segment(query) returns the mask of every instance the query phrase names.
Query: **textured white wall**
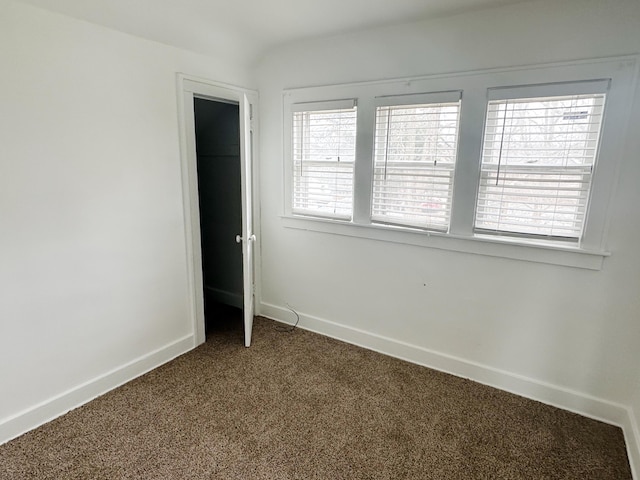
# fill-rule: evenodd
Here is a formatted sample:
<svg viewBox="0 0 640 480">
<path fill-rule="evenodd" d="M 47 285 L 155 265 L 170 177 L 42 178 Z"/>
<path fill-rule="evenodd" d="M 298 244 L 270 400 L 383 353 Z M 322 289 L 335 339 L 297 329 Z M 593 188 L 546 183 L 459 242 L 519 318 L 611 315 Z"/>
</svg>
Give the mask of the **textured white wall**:
<svg viewBox="0 0 640 480">
<path fill-rule="evenodd" d="M 0 283 L 0 431 L 4 420 L 193 333 L 188 306 L 176 91 L 176 71 L 250 87 L 244 63 L 229 64 L 12 2 L 0 0 Z"/>
<path fill-rule="evenodd" d="M 261 134 L 262 302 L 277 306 L 289 303 L 306 314 L 460 358 L 590 396 L 629 405 L 632 394 L 631 379 L 637 377 L 637 353 L 640 346 L 640 252 L 637 247 L 640 236 L 640 172 L 638 130 L 640 123 L 640 95 L 637 96 L 618 187 L 613 198 L 609 247 L 612 254 L 600 272 L 467 254 L 284 228 L 279 217 L 283 213 L 282 89 L 561 61 L 640 52 L 640 3 L 634 0 L 553 0 L 518 4 L 430 21 L 378 29 L 284 46 L 263 58 L 257 69 L 261 99 Z"/>
</svg>

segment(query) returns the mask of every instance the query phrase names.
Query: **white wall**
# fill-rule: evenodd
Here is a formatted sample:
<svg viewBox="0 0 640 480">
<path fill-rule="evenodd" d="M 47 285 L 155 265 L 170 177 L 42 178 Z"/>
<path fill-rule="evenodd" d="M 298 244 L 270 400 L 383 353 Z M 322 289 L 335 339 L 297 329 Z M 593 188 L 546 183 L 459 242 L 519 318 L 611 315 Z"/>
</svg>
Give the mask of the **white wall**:
<svg viewBox="0 0 640 480">
<path fill-rule="evenodd" d="M 193 327 L 189 318 L 175 72 L 181 72 L 250 87 L 245 63 L 230 64 L 140 39 L 10 1 L 0 0 L 0 341 L 0 442 L 67 407 L 87 394 L 109 386 L 192 345 Z M 45 405 L 61 395 L 68 399 L 47 409 Z M 33 407 L 43 404 L 44 411 L 30 417 Z M 120 367 L 144 359 L 124 372 Z"/>
<path fill-rule="evenodd" d="M 0 266 L 0 442 L 17 432 L 15 419 L 35 408 L 151 354 L 189 345 L 192 334 L 186 295 L 186 271 L 175 86 L 175 71 L 252 87 L 243 62 L 231 64 L 146 41 L 5 0 L 0 0 Z M 306 314 L 350 327 L 583 394 L 633 407 L 640 417 L 640 391 L 633 396 L 638 375 L 640 262 L 636 239 L 640 237 L 639 136 L 630 134 L 613 203 L 608 247 L 613 253 L 599 272 L 386 243 L 283 228 L 278 215 L 282 213 L 282 142 L 281 93 L 283 88 L 391 78 L 640 52 L 640 4 L 634 0 L 546 0 L 406 25 L 299 43 L 275 50 L 256 69 L 261 93 L 262 303 L 276 313 L 287 302 Z M 640 95 L 636 95 L 631 131 L 636 133 L 640 124 Z"/>
<path fill-rule="evenodd" d="M 608 246 L 612 254 L 600 272 L 424 248 L 286 228 L 279 217 L 283 212 L 282 89 L 287 88 L 414 76 L 636 53 L 640 52 L 640 4 L 635 0 L 542 0 L 422 22 L 303 42 L 277 49 L 263 59 L 257 69 L 261 99 L 262 312 L 288 320 L 285 301 L 304 314 L 302 324 L 354 340 L 359 334 L 349 334 L 355 329 L 374 335 L 362 341 L 373 345 L 382 337 L 443 354 L 494 371 L 508 372 L 515 379 L 529 380 L 581 399 L 629 405 L 632 395 L 631 379 L 637 376 L 637 354 L 640 343 L 640 252 L 637 247 L 640 236 L 640 172 L 638 127 L 640 123 L 640 94 L 636 98 L 631 127 L 612 208 Z M 608 415 L 579 405 L 573 403 L 575 409 L 598 416 Z"/>
</svg>

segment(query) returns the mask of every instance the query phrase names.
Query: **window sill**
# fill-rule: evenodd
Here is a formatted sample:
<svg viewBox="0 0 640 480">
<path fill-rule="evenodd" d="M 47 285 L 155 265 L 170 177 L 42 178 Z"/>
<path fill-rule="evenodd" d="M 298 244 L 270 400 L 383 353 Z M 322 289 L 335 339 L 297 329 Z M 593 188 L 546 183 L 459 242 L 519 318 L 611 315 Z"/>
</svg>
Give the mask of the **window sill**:
<svg viewBox="0 0 640 480">
<path fill-rule="evenodd" d="M 593 270 L 601 270 L 605 256 L 609 256 L 610 252 L 585 250 L 571 245 L 561 245 L 525 239 L 498 238 L 487 235 L 459 236 L 435 232 L 429 232 L 393 226 L 355 224 L 350 222 L 299 216 L 281 216 L 283 227 L 289 228 L 389 242 L 489 256 Z"/>
</svg>

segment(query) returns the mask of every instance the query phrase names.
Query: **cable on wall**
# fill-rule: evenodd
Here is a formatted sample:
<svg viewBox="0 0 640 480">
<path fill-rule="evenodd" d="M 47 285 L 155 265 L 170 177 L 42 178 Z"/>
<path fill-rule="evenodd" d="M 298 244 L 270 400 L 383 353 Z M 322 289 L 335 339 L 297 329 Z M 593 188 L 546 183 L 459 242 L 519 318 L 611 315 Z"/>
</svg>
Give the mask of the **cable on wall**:
<svg viewBox="0 0 640 480">
<path fill-rule="evenodd" d="M 296 321 L 294 325 L 292 326 L 287 326 L 277 325 L 274 327 L 276 331 L 285 333 L 289 333 L 293 332 L 296 328 L 299 322 L 300 318 L 299 314 L 287 303 L 286 302 L 286 306 L 296 317 Z"/>
</svg>

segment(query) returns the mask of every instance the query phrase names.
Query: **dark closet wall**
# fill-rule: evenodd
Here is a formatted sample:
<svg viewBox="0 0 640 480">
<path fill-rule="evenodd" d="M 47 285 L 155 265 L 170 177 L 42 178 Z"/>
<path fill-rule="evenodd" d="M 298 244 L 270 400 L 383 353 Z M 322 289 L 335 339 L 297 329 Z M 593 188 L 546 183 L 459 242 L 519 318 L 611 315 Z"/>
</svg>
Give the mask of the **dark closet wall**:
<svg viewBox="0 0 640 480">
<path fill-rule="evenodd" d="M 215 301 L 241 307 L 243 290 L 242 263 L 242 254 L 241 245 L 235 242 L 235 236 L 242 233 L 241 176 L 239 129 L 239 106 L 195 98 L 195 121 L 198 179 L 205 300 Z"/>
</svg>

